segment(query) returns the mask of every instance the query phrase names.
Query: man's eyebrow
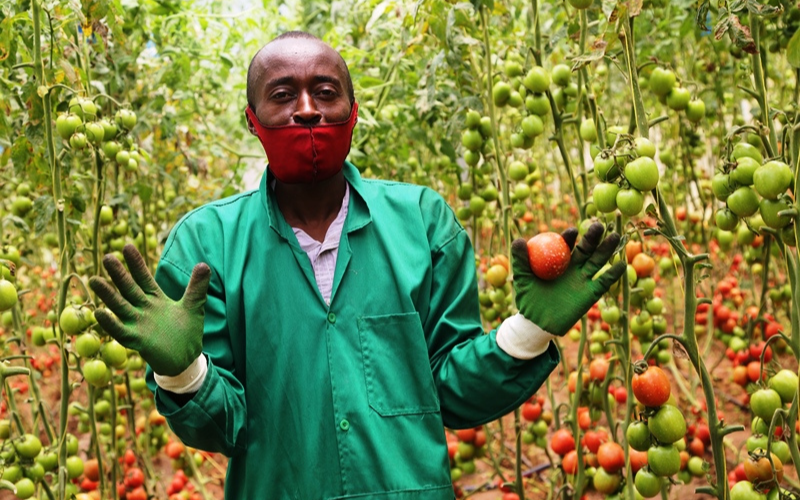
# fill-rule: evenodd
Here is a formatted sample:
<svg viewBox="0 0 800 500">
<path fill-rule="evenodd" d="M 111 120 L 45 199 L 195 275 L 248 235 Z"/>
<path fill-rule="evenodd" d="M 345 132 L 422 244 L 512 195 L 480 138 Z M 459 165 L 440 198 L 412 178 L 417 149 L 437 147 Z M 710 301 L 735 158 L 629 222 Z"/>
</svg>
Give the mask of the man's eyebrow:
<svg viewBox="0 0 800 500">
<path fill-rule="evenodd" d="M 283 77 L 279 77 L 268 81 L 266 84 L 267 87 L 272 87 L 285 84 L 289 84 L 294 81 L 294 77 L 290 76 L 285 76 Z M 342 85 L 341 82 L 338 78 L 327 75 L 315 75 L 313 78 L 314 81 L 326 83 L 331 83 L 340 86 Z"/>
</svg>

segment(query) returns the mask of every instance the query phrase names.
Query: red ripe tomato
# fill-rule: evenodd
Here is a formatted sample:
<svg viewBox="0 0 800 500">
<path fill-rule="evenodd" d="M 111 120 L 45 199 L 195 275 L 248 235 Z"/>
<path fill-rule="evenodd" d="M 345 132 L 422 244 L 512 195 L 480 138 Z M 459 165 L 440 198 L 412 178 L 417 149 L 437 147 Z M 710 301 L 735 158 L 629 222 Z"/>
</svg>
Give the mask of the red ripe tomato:
<svg viewBox="0 0 800 500">
<path fill-rule="evenodd" d="M 780 324 L 776 322 L 771 322 L 766 325 L 764 332 L 764 338 L 768 339 L 777 334 L 782 330 Z"/>
<path fill-rule="evenodd" d="M 98 460 L 95 458 L 84 461 L 84 473 L 85 477 L 91 481 L 99 481 L 99 467 Z"/>
<path fill-rule="evenodd" d="M 747 480 L 747 476 L 746 475 L 744 466 L 744 462 L 740 462 L 737 466 L 734 470 L 734 471 L 737 481 L 743 481 Z"/>
<path fill-rule="evenodd" d="M 695 456 L 703 456 L 705 452 L 705 446 L 702 440 L 696 437 L 691 441 L 688 447 L 691 454 Z"/>
<path fill-rule="evenodd" d="M 603 358 L 596 358 L 591 361 L 589 368 L 590 374 L 590 379 L 594 381 L 601 382 L 605 380 L 607 372 L 609 368 L 609 363 Z"/>
<path fill-rule="evenodd" d="M 143 487 L 140 486 L 128 492 L 127 491 L 126 500 L 147 500 L 147 495 Z"/>
<path fill-rule="evenodd" d="M 482 430 L 477 430 L 476 433 L 473 443 L 478 448 L 482 446 L 486 443 L 486 436 L 485 431 L 481 429 Z"/>
<path fill-rule="evenodd" d="M 743 387 L 746 386 L 750 379 L 749 380 L 748 368 L 744 366 L 739 365 L 734 368 L 732 375 L 734 383 Z"/>
<path fill-rule="evenodd" d="M 125 473 L 124 483 L 127 488 L 132 489 L 137 488 L 143 485 L 145 477 L 141 469 L 137 467 L 132 467 Z M 146 494 L 144 499 L 146 500 Z"/>
<path fill-rule="evenodd" d="M 131 466 L 135 464 L 136 460 L 135 454 L 134 454 L 133 450 L 129 449 L 127 449 L 124 454 L 123 461 L 126 465 Z"/>
<path fill-rule="evenodd" d="M 560 456 L 563 456 L 570 451 L 575 450 L 575 442 L 574 438 L 568 430 L 564 428 L 558 430 L 552 435 L 550 445 L 554 452 Z"/>
<path fill-rule="evenodd" d="M 456 430 L 455 433 L 459 440 L 466 442 L 472 442 L 475 438 L 476 432 L 474 428 L 469 428 L 471 429 L 466 429 Z M 176 457 L 170 457 L 173 458 L 178 458 Z"/>
<path fill-rule="evenodd" d="M 447 444 L 448 450 L 448 454 L 450 459 L 453 460 L 458 450 L 458 443 L 456 442 L 451 442 Z"/>
<path fill-rule="evenodd" d="M 616 389 L 614 393 L 614 397 L 617 403 L 620 404 L 625 404 L 627 401 L 627 389 L 621 386 Z"/>
<path fill-rule="evenodd" d="M 572 475 L 576 473 L 578 464 L 577 459 L 577 450 L 572 450 L 565 455 L 562 460 L 562 467 L 565 473 Z"/>
<path fill-rule="evenodd" d="M 650 407 L 655 407 L 663 405 L 669 398 L 671 390 L 669 380 L 663 370 L 656 366 L 650 366 L 641 374 L 635 372 L 632 382 L 632 388 L 636 399 L 644 405 Z"/>
<path fill-rule="evenodd" d="M 766 371 L 761 370 L 761 366 L 760 361 L 751 361 L 746 367 L 748 379 L 752 382 L 755 382 L 762 378 L 766 381 Z"/>
<path fill-rule="evenodd" d="M 635 474 L 638 470 L 647 465 L 647 451 L 637 451 L 631 448 L 629 450 L 629 457 L 631 464 L 632 472 Z"/>
<path fill-rule="evenodd" d="M 570 249 L 561 235 L 553 232 L 544 232 L 536 235 L 527 242 L 529 262 L 533 273 L 539 278 L 545 280 L 552 280 L 563 274 L 566 270 L 570 261 Z"/>
<path fill-rule="evenodd" d="M 591 453 L 597 453 L 600 446 L 608 440 L 608 436 L 606 432 L 601 430 L 596 431 L 592 430 L 588 430 L 585 434 L 582 441 L 584 445 L 588 448 Z"/>
<path fill-rule="evenodd" d="M 703 443 L 706 447 L 710 446 L 710 431 L 708 425 L 705 423 L 698 423 L 696 428 L 695 437 L 699 438 Z"/>
<path fill-rule="evenodd" d="M 524 403 L 522 406 L 521 412 L 524 419 L 528 421 L 533 422 L 539 419 L 541 415 L 542 411 L 541 406 L 537 403 Z"/>
<path fill-rule="evenodd" d="M 608 473 L 612 474 L 622 469 L 625 464 L 624 452 L 622 448 L 618 443 L 611 442 L 601 444 L 597 452 L 597 457 L 599 465 Z"/>
<path fill-rule="evenodd" d="M 510 492 L 503 494 L 502 500 L 519 500 L 519 495 L 516 493 Z"/>
<path fill-rule="evenodd" d="M 580 428 L 585 431 L 591 427 L 592 422 L 590 411 L 586 411 L 578 414 L 578 423 Z"/>
<path fill-rule="evenodd" d="M 177 459 L 181 457 L 184 453 L 185 447 L 182 443 L 176 441 L 172 441 L 167 445 L 165 450 L 167 455 L 172 459 Z"/>
</svg>

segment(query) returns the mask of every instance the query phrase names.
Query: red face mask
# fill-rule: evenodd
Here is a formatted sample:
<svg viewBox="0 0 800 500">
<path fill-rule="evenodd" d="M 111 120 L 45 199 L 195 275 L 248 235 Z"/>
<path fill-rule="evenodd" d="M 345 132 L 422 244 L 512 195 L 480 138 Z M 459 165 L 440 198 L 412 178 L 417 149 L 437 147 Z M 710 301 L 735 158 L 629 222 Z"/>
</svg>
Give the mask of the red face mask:
<svg viewBox="0 0 800 500">
<path fill-rule="evenodd" d="M 341 122 L 311 126 L 300 125 L 266 126 L 262 125 L 251 108 L 247 107 L 246 112 L 254 127 L 268 158 L 270 170 L 279 181 L 292 184 L 301 183 L 312 183 L 330 178 L 341 170 L 351 147 L 352 133 L 356 123 L 358 105 L 354 102 L 348 119 Z"/>
</svg>

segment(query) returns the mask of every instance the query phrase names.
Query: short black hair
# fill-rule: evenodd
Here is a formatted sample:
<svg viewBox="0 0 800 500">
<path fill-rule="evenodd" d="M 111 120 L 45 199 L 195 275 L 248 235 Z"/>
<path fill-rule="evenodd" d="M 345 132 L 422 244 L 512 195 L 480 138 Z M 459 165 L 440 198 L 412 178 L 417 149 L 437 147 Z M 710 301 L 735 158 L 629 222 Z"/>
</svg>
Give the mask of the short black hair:
<svg viewBox="0 0 800 500">
<path fill-rule="evenodd" d="M 248 106 L 255 111 L 256 82 L 263 72 L 263 67 L 260 72 L 255 66 L 255 62 L 262 51 L 272 42 L 284 39 L 301 39 L 312 40 L 325 44 L 321 39 L 309 33 L 302 31 L 287 31 L 278 36 L 263 46 L 253 57 L 248 68 L 246 89 Z M 348 95 L 351 105 L 355 102 L 354 89 L 349 69 L 346 62 L 339 52 L 336 51 L 342 61 L 345 71 L 345 89 Z"/>
</svg>

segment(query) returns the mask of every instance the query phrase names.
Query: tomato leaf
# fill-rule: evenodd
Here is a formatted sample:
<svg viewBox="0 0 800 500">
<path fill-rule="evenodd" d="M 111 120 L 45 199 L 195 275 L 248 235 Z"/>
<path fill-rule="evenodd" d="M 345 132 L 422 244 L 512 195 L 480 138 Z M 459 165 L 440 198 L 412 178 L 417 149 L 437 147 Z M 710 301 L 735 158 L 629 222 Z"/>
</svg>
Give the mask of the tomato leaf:
<svg viewBox="0 0 800 500">
<path fill-rule="evenodd" d="M 800 70 L 800 30 L 797 30 L 789 41 L 786 50 L 786 55 L 788 63 L 793 67 Z"/>
<path fill-rule="evenodd" d="M 46 195 L 35 198 L 33 205 L 33 213 L 35 214 L 34 223 L 34 231 L 38 234 L 44 233 L 53 218 L 55 211 L 55 204 L 52 196 Z"/>
<path fill-rule="evenodd" d="M 780 6 L 774 6 L 760 3 L 755 0 L 744 0 L 747 8 L 748 12 L 764 18 L 769 18 L 774 17 L 778 15 L 783 12 L 783 8 Z"/>
<path fill-rule="evenodd" d="M 701 31 L 707 31 L 708 28 L 706 24 L 707 20 L 707 15 L 709 11 L 710 7 L 710 2 L 707 0 L 703 0 L 698 3 L 696 18 L 695 18 L 697 26 L 699 27 Z"/>
</svg>

